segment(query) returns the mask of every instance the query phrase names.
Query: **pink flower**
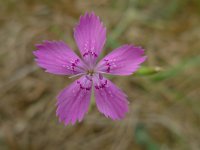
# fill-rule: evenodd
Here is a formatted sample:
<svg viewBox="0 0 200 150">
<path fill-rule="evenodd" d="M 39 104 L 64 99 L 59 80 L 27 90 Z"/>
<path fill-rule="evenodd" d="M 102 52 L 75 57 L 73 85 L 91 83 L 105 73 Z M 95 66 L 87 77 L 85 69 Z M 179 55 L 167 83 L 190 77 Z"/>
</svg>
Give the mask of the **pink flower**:
<svg viewBox="0 0 200 150">
<path fill-rule="evenodd" d="M 81 58 L 77 55 L 62 41 L 44 41 L 44 43 L 36 45 L 37 49 L 34 53 L 38 65 L 46 70 L 46 72 L 59 75 L 63 75 L 82 76 L 70 85 L 62 90 L 57 97 L 57 109 L 56 113 L 60 121 L 65 123 L 65 125 L 70 123 L 74 124 L 77 120 L 82 121 L 84 116 L 88 109 L 91 97 L 92 89 L 94 90 L 94 93 L 98 110 L 106 116 L 114 120 L 122 119 L 128 111 L 128 105 L 127 96 L 114 84 L 109 80 L 103 76 L 103 74 L 124 75 L 130 75 L 138 69 L 141 63 L 145 61 L 146 57 L 142 55 L 145 53 L 141 48 L 130 45 L 124 45 L 114 50 L 97 63 L 97 61 L 105 43 L 106 39 L 106 29 L 103 25 L 98 16 L 93 13 L 86 13 L 85 15 L 80 17 L 80 21 L 74 30 L 74 37 L 81 54 Z"/>
</svg>

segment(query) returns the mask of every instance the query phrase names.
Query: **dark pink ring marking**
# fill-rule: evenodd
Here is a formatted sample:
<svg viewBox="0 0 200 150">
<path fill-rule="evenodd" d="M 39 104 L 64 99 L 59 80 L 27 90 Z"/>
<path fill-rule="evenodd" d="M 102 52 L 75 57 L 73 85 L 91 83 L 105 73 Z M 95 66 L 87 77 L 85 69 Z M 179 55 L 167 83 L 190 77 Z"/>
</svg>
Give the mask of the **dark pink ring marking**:
<svg viewBox="0 0 200 150">
<path fill-rule="evenodd" d="M 84 90 L 84 89 L 88 91 L 91 90 L 91 87 L 85 87 L 79 82 L 81 81 L 77 81 L 77 85 L 78 83 L 80 85 L 80 89 Z"/>
<path fill-rule="evenodd" d="M 106 84 L 107 86 L 107 81 L 106 79 L 104 84 L 103 82 L 100 86 L 95 85 L 96 90 L 97 89 L 101 89 L 105 88 Z"/>
<path fill-rule="evenodd" d="M 83 56 L 84 57 L 90 54 L 91 55 L 95 57 L 99 56 L 94 52 L 90 51 L 88 51 L 84 53 Z"/>
</svg>

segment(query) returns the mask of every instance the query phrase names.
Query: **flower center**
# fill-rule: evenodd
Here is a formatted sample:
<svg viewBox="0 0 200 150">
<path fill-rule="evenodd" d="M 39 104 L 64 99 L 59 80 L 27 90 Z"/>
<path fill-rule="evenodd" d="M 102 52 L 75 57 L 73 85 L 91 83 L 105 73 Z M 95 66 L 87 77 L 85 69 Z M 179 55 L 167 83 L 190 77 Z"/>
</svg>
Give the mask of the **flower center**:
<svg viewBox="0 0 200 150">
<path fill-rule="evenodd" d="M 94 70 L 87 70 L 87 75 L 93 76 L 94 72 L 95 74 Z"/>
</svg>

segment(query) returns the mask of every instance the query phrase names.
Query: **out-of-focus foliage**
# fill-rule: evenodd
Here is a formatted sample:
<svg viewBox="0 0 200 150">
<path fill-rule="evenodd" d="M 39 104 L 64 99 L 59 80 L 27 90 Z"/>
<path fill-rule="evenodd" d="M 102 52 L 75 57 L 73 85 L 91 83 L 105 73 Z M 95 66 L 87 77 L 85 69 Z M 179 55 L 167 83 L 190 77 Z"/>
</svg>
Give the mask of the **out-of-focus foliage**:
<svg viewBox="0 0 200 150">
<path fill-rule="evenodd" d="M 159 147 L 158 146 L 152 138 L 148 133 L 143 124 L 142 125 L 141 123 L 137 125 L 135 129 L 135 138 L 138 144 L 142 145 L 146 150 L 159 150 Z"/>
</svg>

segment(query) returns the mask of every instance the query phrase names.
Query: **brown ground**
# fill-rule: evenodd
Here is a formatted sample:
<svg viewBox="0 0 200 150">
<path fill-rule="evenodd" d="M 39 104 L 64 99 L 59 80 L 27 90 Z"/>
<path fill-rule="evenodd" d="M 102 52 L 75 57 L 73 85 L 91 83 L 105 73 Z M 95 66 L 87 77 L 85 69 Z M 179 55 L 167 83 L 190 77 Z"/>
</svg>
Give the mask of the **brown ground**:
<svg viewBox="0 0 200 150">
<path fill-rule="evenodd" d="M 161 0 L 96 0 L 92 1 L 74 0 L 0 0 L 0 150 L 134 150 L 200 150 L 200 104 L 199 100 L 200 96 L 200 76 L 199 71 L 200 65 L 200 4 L 198 0 L 171 0 L 167 1 Z M 86 11 L 93 11 L 101 17 L 107 27 L 107 34 L 108 38 L 106 50 L 108 51 L 123 43 L 133 43 L 136 45 L 141 45 L 145 48 L 148 59 L 144 65 L 153 67 L 160 66 L 164 71 L 153 76 L 141 76 L 115 77 L 111 80 L 118 85 L 126 92 L 129 97 L 130 103 L 130 111 L 124 120 L 120 121 L 113 121 L 106 118 L 97 111 L 96 107 L 92 107 L 82 123 L 78 123 L 73 126 L 65 126 L 59 123 L 55 113 L 56 96 L 60 90 L 74 80 L 63 76 L 57 76 L 46 73 L 41 69 L 36 66 L 32 52 L 35 49 L 34 44 L 39 43 L 43 40 L 65 40 L 73 49 L 77 49 L 74 42 L 73 35 L 73 27 L 78 21 L 79 16 Z"/>
</svg>

